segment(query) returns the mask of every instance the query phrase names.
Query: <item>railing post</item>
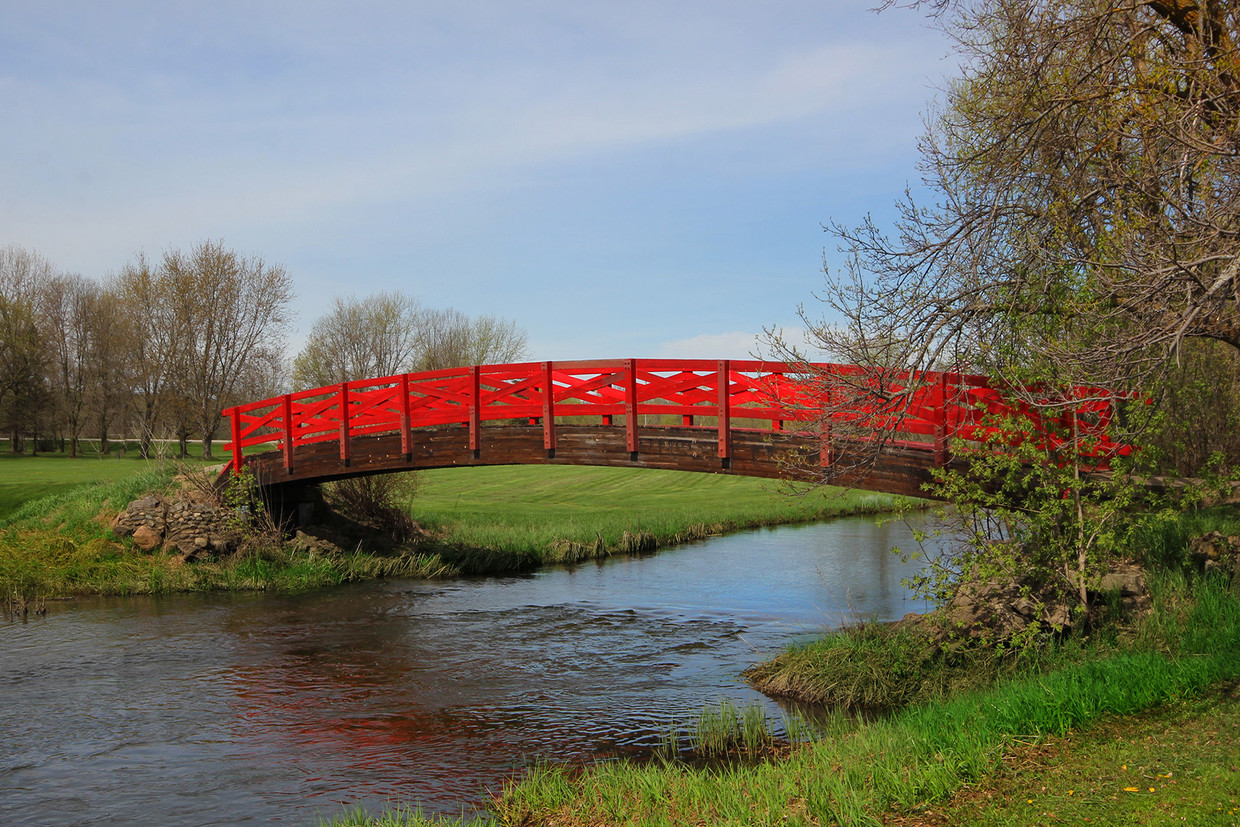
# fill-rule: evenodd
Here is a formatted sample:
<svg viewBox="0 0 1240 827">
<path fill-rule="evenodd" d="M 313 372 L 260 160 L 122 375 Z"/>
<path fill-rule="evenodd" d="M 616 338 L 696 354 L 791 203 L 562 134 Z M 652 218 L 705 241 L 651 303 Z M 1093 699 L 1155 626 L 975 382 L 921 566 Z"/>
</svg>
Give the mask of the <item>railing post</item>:
<svg viewBox="0 0 1240 827">
<path fill-rule="evenodd" d="M 232 435 L 233 455 L 233 465 L 234 475 L 240 475 L 242 471 L 244 461 L 241 440 L 241 413 L 239 407 L 234 407 L 230 409 L 230 415 Z"/>
<path fill-rule="evenodd" d="M 469 441 L 469 448 L 476 459 L 480 453 L 480 426 L 481 418 L 480 367 L 476 365 L 470 367 Z"/>
<path fill-rule="evenodd" d="M 637 359 L 625 359 L 624 366 L 626 377 L 625 400 L 626 436 L 626 447 L 634 461 L 639 450 L 638 422 L 637 424 L 638 408 L 637 366 Z"/>
<path fill-rule="evenodd" d="M 831 368 L 827 366 L 824 370 L 827 377 L 823 392 L 822 405 L 820 417 L 821 425 L 820 467 L 827 468 L 832 466 L 834 459 L 831 439 L 832 435 L 831 422 Z"/>
<path fill-rule="evenodd" d="M 411 461 L 412 457 L 411 413 L 410 402 L 410 386 L 408 374 L 401 374 L 399 388 L 401 397 L 400 406 L 401 450 L 406 462 Z"/>
<path fill-rule="evenodd" d="M 730 423 L 731 405 L 730 382 L 730 360 L 719 360 L 717 367 L 718 405 L 718 455 L 726 468 L 730 462 L 730 444 L 731 440 Z"/>
<path fill-rule="evenodd" d="M 284 425 L 284 437 L 283 456 L 286 473 L 291 475 L 294 469 L 293 456 L 294 427 L 292 411 L 292 398 L 290 394 L 284 394 L 282 398 L 282 413 Z"/>
<path fill-rule="evenodd" d="M 553 456 L 556 446 L 556 439 L 554 419 L 554 397 L 553 364 L 550 360 L 543 363 L 542 372 L 543 398 L 543 416 L 544 448 L 548 453 L 548 457 Z"/>
<path fill-rule="evenodd" d="M 947 451 L 948 421 L 947 407 L 948 403 L 948 374 L 940 371 L 937 382 L 937 387 L 939 402 L 935 410 L 934 425 L 934 452 L 936 465 L 942 467 L 946 465 L 948 457 Z"/>
<path fill-rule="evenodd" d="M 682 415 L 682 425 L 685 427 L 693 427 L 694 423 L 694 415 Z"/>
<path fill-rule="evenodd" d="M 346 466 L 350 465 L 351 459 L 349 425 L 349 412 L 348 382 L 340 383 L 338 394 L 338 409 L 340 413 L 340 429 L 339 434 L 340 462 Z"/>
</svg>

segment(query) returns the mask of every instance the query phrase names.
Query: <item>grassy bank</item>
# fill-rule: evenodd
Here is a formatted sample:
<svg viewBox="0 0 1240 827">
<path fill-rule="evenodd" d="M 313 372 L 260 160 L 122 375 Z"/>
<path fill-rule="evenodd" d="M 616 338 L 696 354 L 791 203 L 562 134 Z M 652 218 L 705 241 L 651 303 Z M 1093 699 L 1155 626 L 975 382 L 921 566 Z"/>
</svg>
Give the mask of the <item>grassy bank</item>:
<svg viewBox="0 0 1240 827">
<path fill-rule="evenodd" d="M 625 468 L 502 466 L 421 471 L 418 493 L 411 506 L 415 519 L 454 547 L 499 550 L 528 565 L 567 562 L 614 553 L 646 550 L 746 528 L 819 520 L 843 515 L 881 513 L 892 510 L 899 498 L 865 492 L 830 489 L 803 495 L 792 494 L 777 482 L 743 477 Z"/>
<path fill-rule="evenodd" d="M 1075 731 L 1009 750 L 995 774 L 929 808 L 894 814 L 883 822 L 894 827 L 1010 827 L 1046 823 L 1122 825 L 1190 824 L 1199 827 L 1224 827 L 1240 823 L 1240 781 L 1235 744 L 1240 741 L 1240 682 L 1230 681 L 1202 694 L 1171 701 L 1145 714 L 1123 717 L 1113 716 L 1084 731 Z"/>
<path fill-rule="evenodd" d="M 0 599 L 24 606 L 41 600 L 87 593 L 127 594 L 232 589 L 306 589 L 383 576 L 430 577 L 515 570 L 617 553 L 638 551 L 736 529 L 891 508 L 892 498 L 863 494 L 790 496 L 768 481 L 710 475 L 624 469 L 523 467 L 463 469 L 421 472 L 419 492 L 408 506 L 431 533 L 422 541 L 378 553 L 359 549 L 357 542 L 342 542 L 340 553 L 300 551 L 273 543 L 260 544 L 225 561 L 182 564 L 179 555 L 161 552 L 145 554 L 110 537 L 110 520 L 125 504 L 147 492 L 167 489 L 182 464 L 111 458 L 71 459 L 58 455 L 0 457 Z"/>
</svg>

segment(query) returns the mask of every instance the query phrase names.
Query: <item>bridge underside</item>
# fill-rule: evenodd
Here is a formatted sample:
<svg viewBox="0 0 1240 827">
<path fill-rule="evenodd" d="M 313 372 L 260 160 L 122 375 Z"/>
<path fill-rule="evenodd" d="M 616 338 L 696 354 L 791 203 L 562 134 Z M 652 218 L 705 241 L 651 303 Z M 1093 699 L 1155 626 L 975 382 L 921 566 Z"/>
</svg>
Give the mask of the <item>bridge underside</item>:
<svg viewBox="0 0 1240 827">
<path fill-rule="evenodd" d="M 549 450 L 544 445 L 544 431 L 541 425 L 482 428 L 478 450 L 471 450 L 468 427 L 444 427 L 412 430 L 408 453 L 403 452 L 400 433 L 351 438 L 348 462 L 342 460 L 339 443 L 331 442 L 297 446 L 290 469 L 286 467 L 283 453 L 275 451 L 247 456 L 244 461 L 266 488 L 280 488 L 372 474 L 435 468 L 522 464 L 535 465 L 583 465 L 663 469 L 774 478 L 810 479 L 819 463 L 819 444 L 814 437 L 784 432 L 732 430 L 726 459 L 719 456 L 719 436 L 715 428 L 671 427 L 642 427 L 636 452 L 629 452 L 624 428 L 557 424 L 555 431 L 556 448 Z M 924 498 L 923 484 L 929 481 L 935 458 L 932 451 L 890 446 L 865 472 L 842 477 L 835 483 L 855 488 Z M 835 445 L 836 461 L 847 465 L 847 445 Z"/>
</svg>

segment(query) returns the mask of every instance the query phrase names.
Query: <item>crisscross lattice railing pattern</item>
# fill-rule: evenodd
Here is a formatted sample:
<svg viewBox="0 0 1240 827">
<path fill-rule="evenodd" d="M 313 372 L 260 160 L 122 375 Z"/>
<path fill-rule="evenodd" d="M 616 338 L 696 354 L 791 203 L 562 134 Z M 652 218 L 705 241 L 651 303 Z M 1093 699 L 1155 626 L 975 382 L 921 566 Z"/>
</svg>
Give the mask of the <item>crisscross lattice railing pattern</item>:
<svg viewBox="0 0 1240 827">
<path fill-rule="evenodd" d="M 232 428 L 230 468 L 241 470 L 244 449 L 270 445 L 283 452 L 285 468 L 292 468 L 296 446 L 338 441 L 342 463 L 350 462 L 353 441 L 360 436 L 399 432 L 403 452 L 409 454 L 414 429 L 459 425 L 469 428 L 470 450 L 480 451 L 485 423 L 542 424 L 545 449 L 556 450 L 556 422 L 614 425 L 621 418 L 629 452 L 639 452 L 641 427 L 672 426 L 717 429 L 719 458 L 728 458 L 732 429 L 812 430 L 829 441 L 832 423 L 877 429 L 901 446 L 935 452 L 938 462 L 945 462 L 948 438 L 983 441 L 997 431 L 990 416 L 1022 417 L 1044 432 L 1042 414 L 1031 405 L 1012 402 L 983 376 L 921 371 L 882 379 L 885 393 L 850 407 L 831 403 L 832 388 L 855 390 L 874 374 L 856 366 L 819 364 L 811 366 L 756 361 L 683 359 L 625 359 L 474 366 L 362 380 L 288 394 L 226 409 Z M 1077 388 L 1067 397 L 1073 401 L 1057 417 L 1075 416 L 1079 433 L 1089 438 L 1088 454 L 1102 459 L 1129 450 L 1107 438 L 1113 407 L 1108 395 L 1096 388 Z"/>
</svg>

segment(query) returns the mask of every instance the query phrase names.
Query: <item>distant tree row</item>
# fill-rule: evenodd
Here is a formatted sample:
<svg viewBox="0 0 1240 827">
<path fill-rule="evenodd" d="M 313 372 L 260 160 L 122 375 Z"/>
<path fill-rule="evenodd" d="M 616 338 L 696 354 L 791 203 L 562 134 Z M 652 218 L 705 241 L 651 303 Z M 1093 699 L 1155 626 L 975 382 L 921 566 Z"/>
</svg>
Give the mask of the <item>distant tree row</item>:
<svg viewBox="0 0 1240 827">
<path fill-rule="evenodd" d="M 365 298 L 336 299 L 331 311 L 314 323 L 304 348 L 290 363 L 287 351 L 292 319 L 293 282 L 284 268 L 228 249 L 222 242 L 207 240 L 186 251 L 169 250 L 156 262 L 140 254 L 118 272 L 98 281 L 60 271 L 41 255 L 14 245 L 0 249 L 0 423 L 15 452 L 51 440 L 76 457 L 84 439 L 97 440 L 103 453 L 118 438 L 136 438 L 143 456 L 150 456 L 155 439 L 175 439 L 181 456 L 187 453 L 189 439 L 200 439 L 203 455 L 210 458 L 223 408 L 241 401 L 267 397 L 291 388 L 315 387 L 352 379 L 492 361 L 510 361 L 524 356 L 526 336 L 514 323 L 486 316 L 470 317 L 455 310 L 423 310 L 415 299 L 400 293 L 381 293 Z"/>
</svg>

